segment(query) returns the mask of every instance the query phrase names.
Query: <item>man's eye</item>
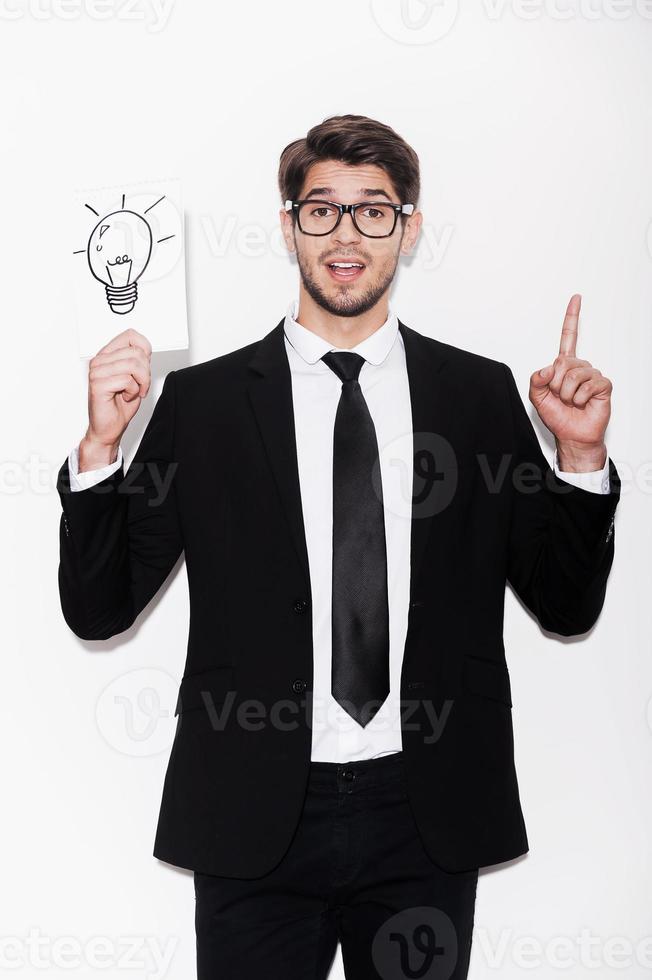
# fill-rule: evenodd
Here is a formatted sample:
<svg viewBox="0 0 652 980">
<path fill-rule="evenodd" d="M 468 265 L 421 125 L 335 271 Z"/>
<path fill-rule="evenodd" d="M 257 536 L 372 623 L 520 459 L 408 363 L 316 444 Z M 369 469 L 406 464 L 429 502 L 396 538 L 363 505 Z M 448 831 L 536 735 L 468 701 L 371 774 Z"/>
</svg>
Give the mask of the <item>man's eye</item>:
<svg viewBox="0 0 652 980">
<path fill-rule="evenodd" d="M 376 208 L 368 208 L 364 209 L 364 215 L 369 218 L 376 219 L 380 218 L 384 216 L 384 212 Z"/>
<path fill-rule="evenodd" d="M 322 206 L 314 209 L 311 212 L 312 215 L 319 217 L 323 217 L 327 216 L 333 212 L 329 207 Z"/>
</svg>

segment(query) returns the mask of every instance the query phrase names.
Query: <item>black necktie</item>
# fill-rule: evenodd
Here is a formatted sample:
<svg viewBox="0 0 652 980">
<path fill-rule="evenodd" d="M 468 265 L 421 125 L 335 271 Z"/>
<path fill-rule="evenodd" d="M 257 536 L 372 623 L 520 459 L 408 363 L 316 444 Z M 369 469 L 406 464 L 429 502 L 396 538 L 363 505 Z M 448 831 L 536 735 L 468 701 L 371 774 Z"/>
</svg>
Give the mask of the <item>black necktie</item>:
<svg viewBox="0 0 652 980">
<path fill-rule="evenodd" d="M 389 694 L 389 627 L 386 548 L 382 488 L 379 469 L 375 487 L 371 476 L 378 465 L 378 449 L 375 428 L 358 380 L 364 358 L 357 353 L 330 351 L 321 358 L 343 382 L 334 425 L 333 458 L 333 563 L 332 586 L 332 696 L 364 728 Z"/>
</svg>

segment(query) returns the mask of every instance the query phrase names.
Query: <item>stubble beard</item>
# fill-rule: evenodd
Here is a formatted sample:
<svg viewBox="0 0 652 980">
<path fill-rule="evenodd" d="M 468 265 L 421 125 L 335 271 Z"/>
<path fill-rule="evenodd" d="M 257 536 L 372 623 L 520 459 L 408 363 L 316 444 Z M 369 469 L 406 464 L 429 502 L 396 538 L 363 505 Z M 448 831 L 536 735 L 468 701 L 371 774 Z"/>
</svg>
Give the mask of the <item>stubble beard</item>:
<svg viewBox="0 0 652 980">
<path fill-rule="evenodd" d="M 306 291 L 317 304 L 328 313 L 336 316 L 353 317 L 361 315 L 372 309 L 393 281 L 398 263 L 398 254 L 392 268 L 385 270 L 379 281 L 370 284 L 362 294 L 356 294 L 344 284 L 344 288 L 332 299 L 326 294 L 309 269 L 304 263 L 297 248 L 296 254 L 302 282 Z"/>
</svg>

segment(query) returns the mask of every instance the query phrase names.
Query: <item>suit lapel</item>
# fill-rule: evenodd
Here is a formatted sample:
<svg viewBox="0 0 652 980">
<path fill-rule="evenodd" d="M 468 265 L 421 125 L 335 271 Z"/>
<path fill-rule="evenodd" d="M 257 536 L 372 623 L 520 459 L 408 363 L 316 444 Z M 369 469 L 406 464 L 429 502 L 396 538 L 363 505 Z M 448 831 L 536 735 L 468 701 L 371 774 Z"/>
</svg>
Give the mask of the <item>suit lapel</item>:
<svg viewBox="0 0 652 980">
<path fill-rule="evenodd" d="M 284 318 L 258 344 L 248 366 L 252 375 L 248 388 L 250 399 L 284 511 L 293 544 L 301 566 L 307 589 L 310 590 L 310 576 L 300 492 L 290 367 L 284 348 Z M 448 396 L 444 385 L 446 358 L 443 346 L 411 329 L 399 320 L 399 329 L 404 342 L 411 403 L 413 434 L 413 479 L 411 513 L 411 568 L 410 599 L 414 598 L 425 547 L 432 525 L 433 507 L 423 507 L 422 453 L 427 450 L 434 433 L 455 446 L 455 420 L 452 414 L 452 399 Z"/>
<path fill-rule="evenodd" d="M 260 341 L 249 364 L 253 376 L 248 387 L 249 395 L 286 517 L 292 541 L 300 563 L 308 592 L 310 588 L 309 567 L 301 502 L 290 369 L 284 343 L 284 318 Z"/>
<path fill-rule="evenodd" d="M 447 362 L 443 346 L 403 324 L 399 319 L 399 329 L 404 342 L 412 415 L 413 447 L 413 471 L 411 511 L 410 601 L 414 601 L 425 547 L 431 530 L 437 486 L 426 492 L 428 499 L 424 502 L 424 454 L 431 456 L 428 467 L 438 466 L 440 462 L 435 441 L 442 438 L 455 445 L 453 429 L 454 421 L 451 410 L 451 399 L 446 396 L 445 379 Z"/>
</svg>

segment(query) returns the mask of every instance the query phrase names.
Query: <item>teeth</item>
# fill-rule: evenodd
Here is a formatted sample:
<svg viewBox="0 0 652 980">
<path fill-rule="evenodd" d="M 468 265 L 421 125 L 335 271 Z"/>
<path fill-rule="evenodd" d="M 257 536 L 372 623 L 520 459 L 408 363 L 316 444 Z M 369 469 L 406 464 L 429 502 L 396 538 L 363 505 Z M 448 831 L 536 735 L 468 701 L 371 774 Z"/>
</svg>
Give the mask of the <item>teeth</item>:
<svg viewBox="0 0 652 980">
<path fill-rule="evenodd" d="M 358 263 L 339 263 L 331 263 L 332 267 L 341 268 L 353 268 L 357 267 L 362 268 L 362 265 Z"/>
</svg>

